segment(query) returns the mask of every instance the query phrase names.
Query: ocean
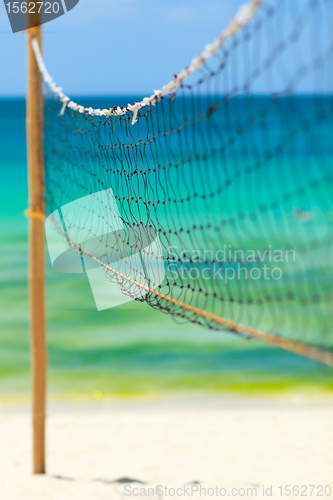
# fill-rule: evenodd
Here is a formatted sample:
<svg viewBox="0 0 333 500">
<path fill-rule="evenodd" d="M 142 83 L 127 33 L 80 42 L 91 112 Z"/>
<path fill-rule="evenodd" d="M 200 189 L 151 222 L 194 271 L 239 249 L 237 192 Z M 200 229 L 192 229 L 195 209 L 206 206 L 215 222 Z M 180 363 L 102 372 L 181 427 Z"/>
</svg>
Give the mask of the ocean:
<svg viewBox="0 0 333 500">
<path fill-rule="evenodd" d="M 286 394 L 311 390 L 330 394 L 333 389 L 333 369 L 257 341 L 248 341 L 223 331 L 216 332 L 190 323 L 176 323 L 171 316 L 142 303 L 133 301 L 117 307 L 97 312 L 88 281 L 84 275 L 59 273 L 54 270 L 47 255 L 47 328 L 49 355 L 49 396 L 55 399 L 65 398 L 92 399 L 97 393 L 105 398 L 161 396 L 188 393 L 222 393 L 258 395 Z M 24 99 L 0 99 L 0 157 L 1 181 L 0 185 L 1 253 L 0 285 L 1 289 L 0 316 L 0 400 L 22 400 L 28 397 L 30 384 L 29 373 L 29 326 L 27 280 L 27 219 L 23 216 L 27 205 L 27 177 Z M 306 175 L 316 175 L 308 155 L 297 159 L 297 170 L 289 178 L 286 170 L 296 152 L 289 146 L 290 162 L 283 165 L 285 176 L 279 184 L 277 166 L 271 168 L 269 180 L 275 183 L 274 197 L 282 193 L 286 183 Z M 102 108 L 105 102 L 133 103 L 134 96 L 112 97 L 99 99 L 77 98 L 83 104 L 91 102 L 93 106 Z M 251 206 L 246 206 L 245 194 L 246 181 L 237 189 L 244 189 L 231 199 L 232 213 L 240 207 L 251 211 Z M 289 203 L 290 213 L 297 206 L 303 214 L 309 209 L 303 192 L 297 200 Z M 262 202 L 269 203 L 266 191 L 262 196 Z M 274 139 L 274 124 L 271 124 L 271 139 Z M 318 203 L 323 213 L 332 207 L 324 207 Z M 323 186 L 318 196 L 324 201 Z M 329 143 L 329 133 L 321 139 Z M 331 157 L 330 149 L 323 161 Z M 203 217 L 203 207 L 197 208 Z M 327 229 L 326 223 L 318 226 Z"/>
</svg>

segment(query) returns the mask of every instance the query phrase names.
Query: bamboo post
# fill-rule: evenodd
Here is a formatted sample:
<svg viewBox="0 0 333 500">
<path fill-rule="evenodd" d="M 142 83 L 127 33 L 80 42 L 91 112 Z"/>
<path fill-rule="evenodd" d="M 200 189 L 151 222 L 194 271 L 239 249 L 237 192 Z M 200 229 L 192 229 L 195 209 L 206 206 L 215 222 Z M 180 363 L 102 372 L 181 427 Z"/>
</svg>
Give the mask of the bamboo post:
<svg viewBox="0 0 333 500">
<path fill-rule="evenodd" d="M 43 102 L 41 77 L 31 45 L 32 40 L 36 37 L 41 48 L 41 26 L 29 28 L 27 33 L 28 73 L 27 106 L 27 118 L 26 122 L 27 134 L 29 208 L 27 212 L 29 219 L 29 278 L 31 351 L 32 387 L 33 455 L 33 474 L 45 474 L 45 417 L 46 395 L 46 372 L 47 362 L 45 312 L 45 265 L 44 242 L 44 170 L 43 147 Z"/>
</svg>

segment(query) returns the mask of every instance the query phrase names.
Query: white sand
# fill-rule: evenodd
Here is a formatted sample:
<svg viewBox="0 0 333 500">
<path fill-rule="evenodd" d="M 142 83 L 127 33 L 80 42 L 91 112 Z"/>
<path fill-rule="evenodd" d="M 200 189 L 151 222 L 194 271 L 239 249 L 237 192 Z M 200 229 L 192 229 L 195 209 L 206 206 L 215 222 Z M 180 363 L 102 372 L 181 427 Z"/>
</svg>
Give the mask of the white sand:
<svg viewBox="0 0 333 500">
<path fill-rule="evenodd" d="M 277 487 L 281 484 L 299 485 L 304 484 L 331 484 L 333 497 L 333 404 L 283 404 L 240 402 L 224 404 L 218 403 L 183 404 L 174 402 L 155 404 L 123 404 L 104 406 L 99 408 L 70 406 L 50 409 L 47 430 L 47 476 L 31 476 L 31 451 L 30 418 L 27 410 L 0 407 L 0 500 L 94 500 L 120 498 L 135 498 L 124 496 L 124 484 L 111 483 L 118 478 L 126 477 L 144 481 L 146 487 L 156 485 L 178 486 L 198 480 L 203 486 L 225 487 L 229 497 L 231 488 L 258 486 L 257 498 L 262 498 L 262 485 L 273 485 L 273 498 L 281 498 Z M 131 483 L 131 488 L 143 485 Z"/>
</svg>

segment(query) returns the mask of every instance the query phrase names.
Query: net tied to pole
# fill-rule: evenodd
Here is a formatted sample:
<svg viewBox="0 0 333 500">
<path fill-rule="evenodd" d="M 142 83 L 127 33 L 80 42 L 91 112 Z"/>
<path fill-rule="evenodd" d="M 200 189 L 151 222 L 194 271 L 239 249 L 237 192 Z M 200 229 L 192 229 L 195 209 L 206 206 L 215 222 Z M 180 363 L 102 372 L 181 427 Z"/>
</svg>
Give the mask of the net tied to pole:
<svg viewBox="0 0 333 500">
<path fill-rule="evenodd" d="M 222 34 L 161 90 L 132 104 L 120 102 L 115 106 L 97 99 L 86 105 L 75 104 L 53 81 L 45 67 L 37 42 L 32 43 L 45 84 L 45 165 L 46 215 L 61 214 L 53 222 L 71 253 L 80 257 L 84 266 L 92 259 L 103 268 L 105 279 L 117 284 L 124 294 L 173 316 L 177 322 L 190 321 L 212 329 L 225 329 L 239 335 L 258 338 L 333 365 L 332 299 L 333 295 L 333 211 L 332 207 L 333 181 L 333 102 L 331 81 L 333 42 L 329 20 L 333 11 L 333 2 L 329 0 L 257 0 L 246 3 Z M 112 230 L 109 226 L 110 214 L 122 226 Z M 110 203 L 96 195 L 106 192 Z M 138 248 L 142 266 L 135 264 Z M 91 196 L 95 205 L 87 205 Z"/>
</svg>

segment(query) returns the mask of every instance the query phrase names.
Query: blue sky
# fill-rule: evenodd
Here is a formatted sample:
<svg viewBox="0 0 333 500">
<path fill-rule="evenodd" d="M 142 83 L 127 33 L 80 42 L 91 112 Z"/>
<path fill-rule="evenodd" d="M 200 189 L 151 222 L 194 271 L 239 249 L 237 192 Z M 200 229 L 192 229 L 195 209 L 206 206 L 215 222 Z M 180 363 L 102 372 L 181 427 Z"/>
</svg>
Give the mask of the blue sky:
<svg viewBox="0 0 333 500">
<path fill-rule="evenodd" d="M 57 83 L 62 85 L 67 94 L 130 94 L 150 92 L 154 88 L 159 88 L 172 78 L 174 73 L 181 70 L 206 44 L 214 39 L 224 27 L 242 2 L 221 0 L 80 0 L 79 4 L 70 12 L 44 26 L 44 56 L 50 73 Z M 26 59 L 25 36 L 20 34 L 11 34 L 9 22 L 2 1 L 0 7 L 0 34 L 1 38 L 0 67 L 6 69 L 2 74 L 0 81 L 0 95 L 23 95 L 25 91 L 25 69 Z"/>
<path fill-rule="evenodd" d="M 44 26 L 44 57 L 50 73 L 58 85 L 62 86 L 66 94 L 73 95 L 151 94 L 152 89 L 161 87 L 166 83 L 223 30 L 243 2 L 239 0 L 80 0 L 79 4 L 70 12 Z M 26 81 L 26 37 L 21 34 L 12 34 L 4 6 L 1 2 L 0 7 L 0 34 L 1 38 L 0 63 L 2 70 L 0 81 L 0 96 L 25 95 Z M 286 0 L 292 5 L 301 4 L 308 0 Z"/>
</svg>

